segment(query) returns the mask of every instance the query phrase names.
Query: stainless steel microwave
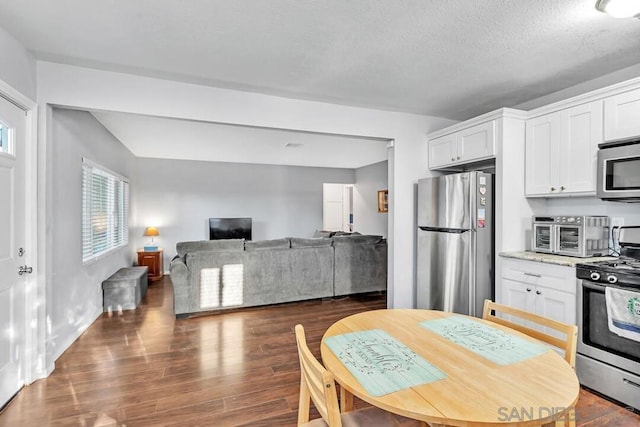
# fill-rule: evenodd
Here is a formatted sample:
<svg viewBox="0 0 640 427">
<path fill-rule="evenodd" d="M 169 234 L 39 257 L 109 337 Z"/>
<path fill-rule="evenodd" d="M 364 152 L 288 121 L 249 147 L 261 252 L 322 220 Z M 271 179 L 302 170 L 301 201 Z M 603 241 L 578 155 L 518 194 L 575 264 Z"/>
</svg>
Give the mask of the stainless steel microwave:
<svg viewBox="0 0 640 427">
<path fill-rule="evenodd" d="M 597 194 L 598 198 L 605 200 L 625 202 L 640 202 L 640 140 L 604 143 L 599 145 L 598 156 L 597 183 Z"/>
</svg>

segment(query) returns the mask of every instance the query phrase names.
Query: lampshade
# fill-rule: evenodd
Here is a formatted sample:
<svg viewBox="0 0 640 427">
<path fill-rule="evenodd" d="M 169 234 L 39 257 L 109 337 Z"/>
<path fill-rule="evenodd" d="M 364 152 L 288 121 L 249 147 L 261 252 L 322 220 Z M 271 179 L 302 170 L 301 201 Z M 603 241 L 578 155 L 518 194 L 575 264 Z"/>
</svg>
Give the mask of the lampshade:
<svg viewBox="0 0 640 427">
<path fill-rule="evenodd" d="M 633 17 L 640 18 L 640 0 L 597 0 L 596 5 L 596 9 L 617 18 Z"/>
<path fill-rule="evenodd" d="M 144 236 L 159 236 L 159 232 L 157 228 L 155 227 L 147 227 L 144 233 Z"/>
</svg>

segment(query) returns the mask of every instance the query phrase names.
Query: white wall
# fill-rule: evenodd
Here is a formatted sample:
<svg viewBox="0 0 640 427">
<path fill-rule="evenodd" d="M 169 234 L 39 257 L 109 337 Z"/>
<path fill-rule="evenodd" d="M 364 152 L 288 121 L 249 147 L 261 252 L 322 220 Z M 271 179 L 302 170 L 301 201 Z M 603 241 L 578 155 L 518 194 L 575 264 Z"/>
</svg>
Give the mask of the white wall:
<svg viewBox="0 0 640 427">
<path fill-rule="evenodd" d="M 321 103 L 210 87 L 38 61 L 38 101 L 41 107 L 54 104 L 90 109 L 105 110 L 198 120 L 347 135 L 371 137 L 394 140 L 393 159 L 396 165 L 390 167 L 394 175 L 390 182 L 389 246 L 390 251 L 388 304 L 395 307 L 414 307 L 414 285 L 415 217 L 414 182 L 427 175 L 426 134 L 452 123 L 452 121 L 438 118 Z M 46 115 L 40 123 L 46 145 L 48 125 Z"/>
<path fill-rule="evenodd" d="M 138 158 L 136 162 L 136 189 L 137 217 L 132 225 L 132 232 L 136 237 L 137 246 L 141 247 L 150 240 L 142 237 L 145 227 L 155 224 L 159 229 L 161 235 L 154 240 L 165 249 L 165 270 L 169 269 L 169 260 L 175 256 L 175 246 L 178 241 L 208 240 L 208 217 L 252 217 L 252 240 L 260 240 L 287 237 L 312 237 L 315 230 L 322 228 L 322 214 L 323 182 L 354 184 L 355 174 L 353 169 L 284 166 L 160 159 Z"/>
<path fill-rule="evenodd" d="M 633 225 L 640 226 L 640 203 L 627 203 L 607 201 L 603 201 L 594 197 L 577 197 L 571 198 L 547 199 L 543 209 L 535 214 L 562 215 L 605 215 L 616 221 L 615 224 Z"/>
<path fill-rule="evenodd" d="M 388 177 L 388 161 L 384 161 L 361 168 L 355 169 L 355 186 L 353 192 L 354 230 L 363 234 L 381 235 L 387 237 L 388 233 L 388 213 L 378 213 L 377 208 L 377 191 L 388 189 L 389 182 Z"/>
<path fill-rule="evenodd" d="M 36 62 L 32 55 L 16 40 L 8 33 L 4 29 L 0 27 L 0 52 L 2 52 L 2 66 L 0 66 L 0 81 L 4 82 L 21 94 L 33 100 L 36 100 Z"/>
<path fill-rule="evenodd" d="M 102 281 L 123 266 L 133 265 L 133 245 L 119 249 L 96 261 L 86 265 L 82 264 L 81 231 L 81 168 L 83 156 L 130 179 L 131 199 L 135 199 L 136 185 L 133 179 L 134 156 L 98 122 L 88 112 L 60 109 L 54 109 L 50 144 L 52 156 L 50 167 L 52 175 L 51 189 L 52 193 L 51 220 L 51 276 L 47 289 L 47 320 L 49 331 L 47 339 L 47 360 L 51 364 L 102 313 Z"/>
</svg>

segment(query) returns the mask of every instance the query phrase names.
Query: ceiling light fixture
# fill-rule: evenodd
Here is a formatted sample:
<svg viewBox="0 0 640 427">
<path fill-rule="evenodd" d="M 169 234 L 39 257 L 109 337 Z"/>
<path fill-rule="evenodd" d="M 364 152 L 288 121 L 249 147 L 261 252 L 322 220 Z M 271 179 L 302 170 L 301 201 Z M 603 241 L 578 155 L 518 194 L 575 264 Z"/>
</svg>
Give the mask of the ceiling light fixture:
<svg viewBox="0 0 640 427">
<path fill-rule="evenodd" d="M 606 13 L 616 18 L 624 18 L 631 17 L 640 18 L 640 0 L 597 0 L 595 8 L 604 13 Z"/>
</svg>

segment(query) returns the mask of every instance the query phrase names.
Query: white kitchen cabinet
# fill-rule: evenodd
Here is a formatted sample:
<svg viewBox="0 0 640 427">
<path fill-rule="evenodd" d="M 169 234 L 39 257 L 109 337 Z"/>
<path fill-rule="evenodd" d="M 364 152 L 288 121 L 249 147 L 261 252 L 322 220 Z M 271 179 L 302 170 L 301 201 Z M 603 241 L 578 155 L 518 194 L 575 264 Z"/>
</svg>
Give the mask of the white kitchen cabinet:
<svg viewBox="0 0 640 427">
<path fill-rule="evenodd" d="M 500 285 L 501 289 L 496 290 L 497 302 L 516 308 L 521 309 L 563 322 L 576 325 L 576 315 L 577 285 L 575 267 L 570 267 L 530 261 L 502 258 L 502 279 Z"/>
<path fill-rule="evenodd" d="M 525 190 L 526 196 L 545 195 L 558 190 L 559 172 L 559 154 L 560 136 L 559 127 L 560 113 L 552 113 L 526 121 L 525 129 Z"/>
<path fill-rule="evenodd" d="M 429 168 L 431 169 L 452 164 L 456 160 L 454 160 L 457 155 L 457 134 L 455 133 L 436 138 L 429 141 Z"/>
<path fill-rule="evenodd" d="M 604 103 L 604 141 L 610 141 L 628 139 L 640 136 L 640 88 L 605 98 Z"/>
<path fill-rule="evenodd" d="M 429 169 L 435 169 L 446 168 L 454 166 L 487 159 L 491 158 L 495 156 L 495 120 L 491 120 L 459 131 L 432 139 L 428 141 L 429 153 Z"/>
<path fill-rule="evenodd" d="M 530 119 L 526 121 L 525 191 L 526 197 L 537 197 L 587 195 L 595 194 L 596 185 L 597 155 L 598 144 L 603 141 L 602 120 L 602 101 L 599 100 Z"/>
</svg>

